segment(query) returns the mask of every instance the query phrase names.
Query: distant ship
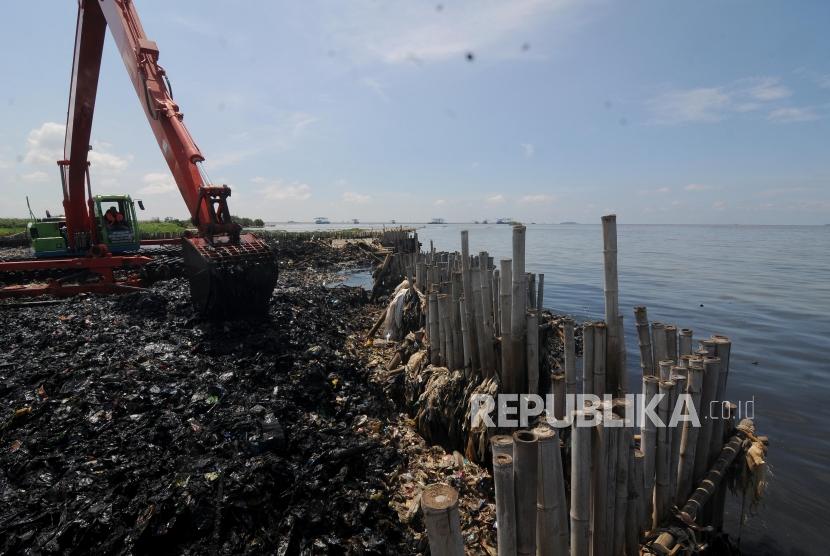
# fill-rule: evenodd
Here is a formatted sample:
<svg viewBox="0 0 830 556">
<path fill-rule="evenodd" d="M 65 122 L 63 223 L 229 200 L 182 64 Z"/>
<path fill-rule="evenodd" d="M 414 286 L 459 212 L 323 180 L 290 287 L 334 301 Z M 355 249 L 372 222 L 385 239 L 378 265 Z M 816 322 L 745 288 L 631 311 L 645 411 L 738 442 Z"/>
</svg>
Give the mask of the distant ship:
<svg viewBox="0 0 830 556">
<path fill-rule="evenodd" d="M 498 224 L 513 224 L 514 220 L 511 218 L 498 218 L 496 222 Z"/>
<path fill-rule="evenodd" d="M 352 223 L 354 224 L 358 224 L 360 223 L 358 219 L 354 218 L 353 220 L 352 218 Z"/>
<path fill-rule="evenodd" d="M 434 218 L 428 223 L 433 224 L 444 224 L 445 222 L 446 221 L 442 218 Z"/>
<path fill-rule="evenodd" d="M 313 220 L 315 224 L 330 224 L 330 220 L 328 218 L 324 217 L 317 217 Z"/>
<path fill-rule="evenodd" d="M 559 223 L 562 225 L 575 225 L 579 223 L 572 221 L 571 221 L 566 221 Z"/>
</svg>

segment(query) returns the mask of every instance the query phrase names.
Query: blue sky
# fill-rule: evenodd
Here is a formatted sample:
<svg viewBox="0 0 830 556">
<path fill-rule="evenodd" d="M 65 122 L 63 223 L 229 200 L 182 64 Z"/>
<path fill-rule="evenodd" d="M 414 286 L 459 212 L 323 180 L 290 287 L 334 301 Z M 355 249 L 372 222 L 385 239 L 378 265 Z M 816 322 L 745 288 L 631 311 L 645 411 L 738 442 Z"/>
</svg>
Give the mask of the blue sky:
<svg viewBox="0 0 830 556">
<path fill-rule="evenodd" d="M 539 222 L 595 222 L 602 213 L 616 211 L 622 223 L 825 224 L 830 216 L 830 2 L 706 2 L 514 1 L 430 2 L 373 0 L 233 3 L 205 0 L 135 0 L 148 36 L 157 42 L 185 121 L 204 154 L 210 176 L 233 187 L 232 212 L 272 220 L 342 219 L 420 221 L 435 217 L 466 221 L 503 217 Z M 75 1 L 32 0 L 5 5 L 0 25 L 0 70 L 5 78 L 0 104 L 0 216 L 24 216 L 26 194 L 36 209 L 60 212 L 60 190 L 55 161 L 61 157 L 75 23 Z M 144 199 L 150 216 L 184 216 L 188 213 L 172 182 L 113 43 L 108 36 L 93 130 L 92 177 L 96 192 L 127 192 Z"/>
</svg>

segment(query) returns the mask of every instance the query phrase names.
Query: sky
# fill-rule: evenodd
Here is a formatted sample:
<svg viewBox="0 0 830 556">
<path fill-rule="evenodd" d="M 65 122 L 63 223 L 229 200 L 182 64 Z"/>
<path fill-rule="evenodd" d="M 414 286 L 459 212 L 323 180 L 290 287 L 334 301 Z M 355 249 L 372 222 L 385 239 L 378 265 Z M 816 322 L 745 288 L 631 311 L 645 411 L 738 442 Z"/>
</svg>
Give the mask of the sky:
<svg viewBox="0 0 830 556">
<path fill-rule="evenodd" d="M 214 181 L 232 186 L 231 212 L 268 221 L 306 221 L 318 216 L 366 221 L 470 221 L 503 217 L 530 222 L 597 222 L 602 214 L 616 212 L 621 223 L 830 224 L 830 2 L 700 1 L 695 2 L 571 0 L 450 1 L 332 0 L 226 2 L 215 0 L 134 0 L 148 37 L 157 43 L 185 122 L 206 158 L 205 168 Z M 0 74 L 5 78 L 0 100 L 0 216 L 27 216 L 26 195 L 37 215 L 61 212 L 57 161 L 62 154 L 77 5 L 73 1 L 31 0 L 7 4 L 0 22 Z M 146 218 L 189 215 L 158 148 L 113 42 L 107 37 L 92 135 L 91 174 L 95 193 L 128 193 L 144 201 Z"/>
</svg>

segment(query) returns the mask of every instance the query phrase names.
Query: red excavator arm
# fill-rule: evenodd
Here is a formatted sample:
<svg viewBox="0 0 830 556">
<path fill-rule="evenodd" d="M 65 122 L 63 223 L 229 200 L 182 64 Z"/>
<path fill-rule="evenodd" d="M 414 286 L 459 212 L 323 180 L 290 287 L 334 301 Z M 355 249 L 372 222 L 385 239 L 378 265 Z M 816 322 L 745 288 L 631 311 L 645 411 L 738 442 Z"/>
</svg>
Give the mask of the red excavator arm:
<svg viewBox="0 0 830 556">
<path fill-rule="evenodd" d="M 250 234 L 240 235 L 241 227 L 232 220 L 227 203 L 231 188 L 210 184 L 200 166 L 204 158 L 184 124 L 181 111 L 173 99 L 170 83 L 163 68 L 158 64 L 159 52 L 156 43 L 146 37 L 132 0 L 79 0 L 79 5 L 64 152 L 65 160 L 61 161 L 68 240 L 72 249 L 81 249 L 78 244 L 87 232 L 95 239 L 91 216 L 91 192 L 88 185 L 88 155 L 92 122 L 106 27 L 110 29 L 146 116 L 200 236 L 185 239 L 183 247 L 193 301 L 201 312 L 220 316 L 258 309 L 267 304 L 276 280 L 276 263 L 270 249 L 260 240 Z"/>
</svg>

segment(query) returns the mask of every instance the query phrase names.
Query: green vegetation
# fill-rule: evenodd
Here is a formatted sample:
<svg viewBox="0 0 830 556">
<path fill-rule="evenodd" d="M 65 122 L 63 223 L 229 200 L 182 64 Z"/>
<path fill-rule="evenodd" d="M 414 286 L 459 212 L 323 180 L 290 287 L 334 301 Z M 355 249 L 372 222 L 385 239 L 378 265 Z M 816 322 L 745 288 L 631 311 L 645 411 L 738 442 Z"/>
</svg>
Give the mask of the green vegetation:
<svg viewBox="0 0 830 556">
<path fill-rule="evenodd" d="M 190 222 L 183 220 L 171 220 L 161 221 L 157 220 L 145 221 L 139 221 L 139 231 L 144 234 L 169 233 L 179 233 L 184 231 L 188 226 Z"/>
<path fill-rule="evenodd" d="M 141 221 L 139 226 L 142 233 L 150 234 L 163 233 L 179 233 L 192 226 L 188 220 L 181 220 L 168 218 L 162 221 L 157 219 Z M 26 226 L 30 219 L 23 218 L 0 218 L 0 236 L 12 235 L 26 231 Z M 234 216 L 234 220 L 247 228 L 260 227 L 264 227 L 264 223 L 262 219 L 256 218 L 256 219 Z"/>
<path fill-rule="evenodd" d="M 0 218 L 0 236 L 12 235 L 26 231 L 26 226 L 29 220 L 20 218 Z"/>
</svg>

